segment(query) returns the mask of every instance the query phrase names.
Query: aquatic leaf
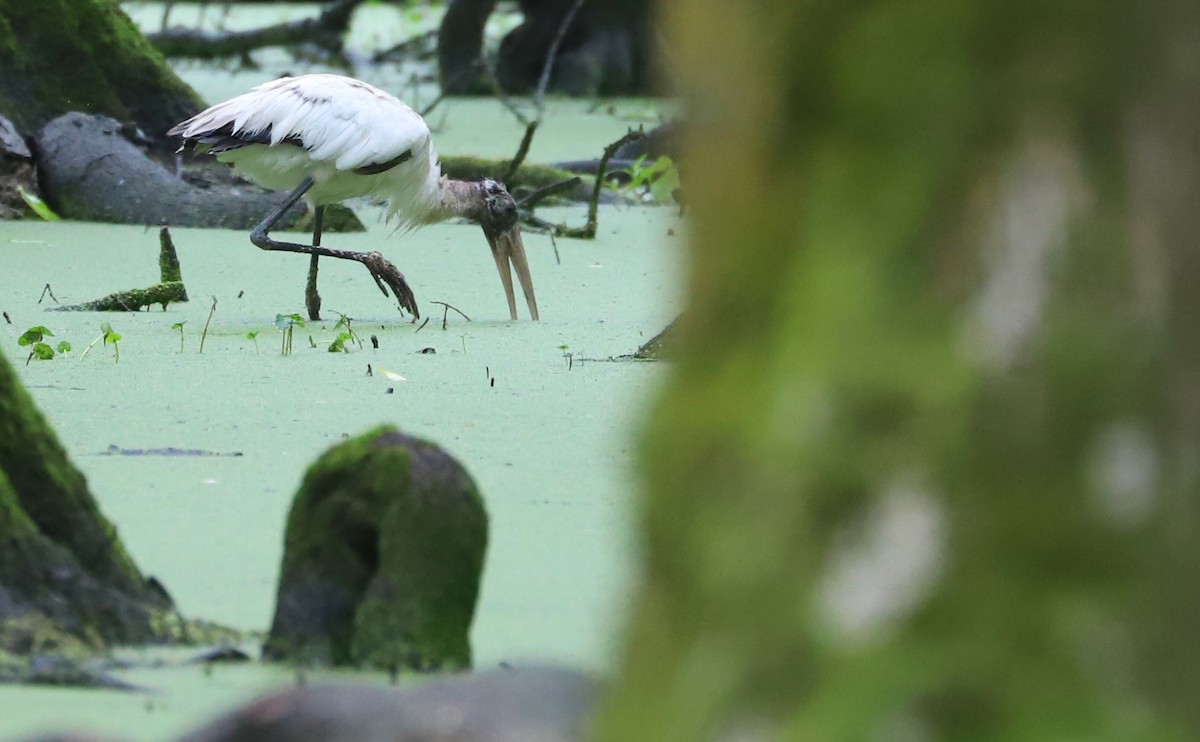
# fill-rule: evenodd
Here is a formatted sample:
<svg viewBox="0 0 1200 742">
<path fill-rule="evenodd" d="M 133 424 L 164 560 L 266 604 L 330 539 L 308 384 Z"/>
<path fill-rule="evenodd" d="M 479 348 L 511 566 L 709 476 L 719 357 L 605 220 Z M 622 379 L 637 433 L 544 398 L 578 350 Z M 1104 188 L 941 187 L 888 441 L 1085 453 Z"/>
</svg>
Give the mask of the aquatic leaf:
<svg viewBox="0 0 1200 742">
<path fill-rule="evenodd" d="M 72 348 L 71 344 L 67 341 L 61 341 L 56 348 L 59 353 L 66 353 L 70 352 Z"/>
<path fill-rule="evenodd" d="M 53 333 L 47 328 L 43 326 L 33 326 L 26 330 L 18 339 L 18 345 L 24 347 L 42 341 L 44 337 L 52 337 Z"/>
<path fill-rule="evenodd" d="M 18 193 L 28 206 L 41 218 L 46 221 L 58 221 L 62 218 L 54 212 L 40 197 L 24 188 L 18 184 L 17 189 Z"/>
<path fill-rule="evenodd" d="M 55 354 L 54 348 L 43 342 L 38 342 L 32 347 L 32 355 L 40 360 L 49 360 L 53 358 Z"/>
<path fill-rule="evenodd" d="M 277 314 L 274 324 L 279 330 L 286 330 L 292 327 L 305 328 L 305 323 L 300 314 L 293 313 L 291 314 Z"/>
</svg>

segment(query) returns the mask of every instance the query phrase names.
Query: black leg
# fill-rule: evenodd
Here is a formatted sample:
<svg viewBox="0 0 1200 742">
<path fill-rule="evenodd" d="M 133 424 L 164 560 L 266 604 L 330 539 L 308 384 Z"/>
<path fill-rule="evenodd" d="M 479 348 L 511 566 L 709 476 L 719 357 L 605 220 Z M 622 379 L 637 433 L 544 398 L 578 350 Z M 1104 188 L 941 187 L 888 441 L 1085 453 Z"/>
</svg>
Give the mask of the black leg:
<svg viewBox="0 0 1200 742">
<path fill-rule="evenodd" d="M 278 241 L 271 238 L 268 233 L 282 217 L 285 212 L 301 199 L 314 183 L 310 176 L 294 189 L 280 206 L 255 226 L 250 235 L 252 243 L 263 250 L 305 253 L 314 257 L 321 256 L 342 259 L 354 260 L 365 265 L 381 291 L 386 297 L 389 288 L 402 307 L 418 319 L 419 314 L 413 293 L 401 273 L 378 252 L 364 253 L 326 248 L 316 244 L 308 245 Z M 314 243 L 319 242 L 319 229 L 314 229 Z"/>
<path fill-rule="evenodd" d="M 321 298 L 317 289 L 317 283 L 319 255 L 313 254 L 310 259 L 310 266 L 306 284 L 305 301 L 310 321 L 318 321 L 320 317 Z M 318 247 L 321 243 L 324 206 L 316 206 L 314 212 L 313 239 L 313 246 Z"/>
</svg>

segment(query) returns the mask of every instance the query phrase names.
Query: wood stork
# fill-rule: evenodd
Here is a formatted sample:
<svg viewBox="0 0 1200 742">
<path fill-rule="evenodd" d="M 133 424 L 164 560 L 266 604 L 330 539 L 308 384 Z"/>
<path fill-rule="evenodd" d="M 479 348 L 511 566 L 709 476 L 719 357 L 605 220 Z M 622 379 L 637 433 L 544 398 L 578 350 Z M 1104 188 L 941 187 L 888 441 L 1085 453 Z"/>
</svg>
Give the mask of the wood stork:
<svg viewBox="0 0 1200 742">
<path fill-rule="evenodd" d="M 332 74 L 312 74 L 277 79 L 205 110 L 173 127 L 167 134 L 195 143 L 196 151 L 209 153 L 267 189 L 291 189 L 288 199 L 253 229 L 250 240 L 261 249 L 307 253 L 312 256 L 307 297 L 311 316 L 320 308 L 316 289 L 316 264 L 319 256 L 358 260 L 366 265 L 383 293 L 387 282 L 403 308 L 418 316 L 414 297 L 402 275 L 378 253 L 366 254 L 320 247 L 324 205 L 359 196 L 373 196 L 387 201 L 387 216 L 409 229 L 460 216 L 480 224 L 491 248 L 513 320 L 518 319 L 511 274 L 515 267 L 532 319 L 539 319 L 534 290 L 520 231 L 516 204 L 503 185 L 495 180 L 457 181 L 442 175 L 428 126 L 417 113 L 393 96 L 359 80 Z M 315 209 L 312 246 L 276 241 L 267 234 L 285 212 L 302 197 Z"/>
</svg>

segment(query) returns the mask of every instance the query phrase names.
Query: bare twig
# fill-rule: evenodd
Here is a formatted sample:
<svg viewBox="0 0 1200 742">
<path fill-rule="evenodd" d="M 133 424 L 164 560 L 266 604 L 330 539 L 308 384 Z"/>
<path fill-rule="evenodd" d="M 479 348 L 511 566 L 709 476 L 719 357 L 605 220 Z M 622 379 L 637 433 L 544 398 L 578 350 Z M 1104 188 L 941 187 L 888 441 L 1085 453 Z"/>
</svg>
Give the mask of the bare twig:
<svg viewBox="0 0 1200 742">
<path fill-rule="evenodd" d="M 637 131 L 631 131 L 615 142 L 607 146 L 603 153 L 598 167 L 592 195 L 589 203 L 587 223 L 585 229 L 588 238 L 594 238 L 597 226 L 598 204 L 606 173 L 609 159 L 622 147 L 631 142 L 641 140 L 644 136 L 644 132 L 640 127 Z"/>
<path fill-rule="evenodd" d="M 527 195 L 519 201 L 517 205 L 521 209 L 532 209 L 540 202 L 545 199 L 578 186 L 582 181 L 580 177 L 576 176 L 571 178 L 554 183 L 538 189 Z"/>
<path fill-rule="evenodd" d="M 430 104 L 429 104 L 420 111 L 419 110 L 419 115 L 423 118 L 429 115 L 445 98 L 447 94 L 446 90 L 444 87 Z"/>
<path fill-rule="evenodd" d="M 468 322 L 473 321 L 464 313 L 455 307 L 444 302 L 437 301 L 433 301 L 432 304 L 440 305 L 444 307 L 443 326 L 443 330 L 445 330 L 447 326 L 447 318 L 449 310 L 453 310 L 461 316 Z"/>
<path fill-rule="evenodd" d="M 534 96 L 534 104 L 537 111 L 539 120 L 544 107 L 544 98 L 552 73 L 559 49 L 574 18 L 587 0 L 577 0 L 565 15 L 556 35 L 548 49 L 546 59 L 539 79 L 539 83 Z"/>
<path fill-rule="evenodd" d="M 427 317 L 426 318 L 422 324 L 418 327 L 414 334 L 419 333 L 429 322 L 431 318 Z"/>
<path fill-rule="evenodd" d="M 213 300 L 207 320 L 203 329 L 199 347 L 199 352 L 202 354 L 208 330 L 213 316 L 217 307 L 217 298 L 213 296 Z"/>
<path fill-rule="evenodd" d="M 54 295 L 49 282 L 44 287 L 41 295 L 37 303 L 41 304 L 47 293 L 53 301 L 57 304 L 59 303 Z"/>
<path fill-rule="evenodd" d="M 516 153 L 514 157 L 501 180 L 507 183 L 516 173 L 528 154 L 532 139 L 540 123 L 540 117 L 528 123 L 523 137 Z"/>
<path fill-rule="evenodd" d="M 382 62 L 399 61 L 409 56 L 411 51 L 415 49 L 419 51 L 425 46 L 436 45 L 439 29 L 432 29 L 407 39 L 384 51 L 376 53 L 372 58 L 372 62 L 377 64 Z"/>
<path fill-rule="evenodd" d="M 512 101 L 503 90 L 498 81 L 493 70 L 490 70 L 488 76 L 493 93 L 505 108 L 509 110 L 522 125 L 529 126 L 531 121 Z"/>
</svg>

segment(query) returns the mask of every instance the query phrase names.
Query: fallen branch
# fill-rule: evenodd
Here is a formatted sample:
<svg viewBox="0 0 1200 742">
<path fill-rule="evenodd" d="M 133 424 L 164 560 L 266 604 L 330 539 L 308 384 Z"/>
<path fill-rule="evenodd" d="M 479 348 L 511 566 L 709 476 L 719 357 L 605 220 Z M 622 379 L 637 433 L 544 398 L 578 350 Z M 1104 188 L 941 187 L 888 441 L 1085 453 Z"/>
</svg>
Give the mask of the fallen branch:
<svg viewBox="0 0 1200 742">
<path fill-rule="evenodd" d="M 378 52 L 372 56 L 372 62 L 377 64 L 387 62 L 404 61 L 410 57 L 414 48 L 417 52 L 418 57 L 425 57 L 435 55 L 439 29 L 432 29 L 425 32 L 409 38 L 384 51 Z"/>
<path fill-rule="evenodd" d="M 442 172 L 451 178 L 465 180 L 479 180 L 485 177 L 503 181 L 511 192 L 515 187 L 541 188 L 573 178 L 573 173 L 552 166 L 533 164 L 522 164 L 506 181 L 504 177 L 512 161 L 465 156 L 448 156 L 441 158 Z"/>
<path fill-rule="evenodd" d="M 276 46 L 290 46 L 311 43 L 332 52 L 340 51 L 353 11 L 364 0 L 333 0 L 322 11 L 319 16 L 246 31 L 208 32 L 197 29 L 174 28 L 146 35 L 150 42 L 166 57 L 208 59 L 241 56 L 260 48 Z"/>
<path fill-rule="evenodd" d="M 519 209 L 530 210 L 543 200 L 575 188 L 582 184 L 582 180 L 578 175 L 538 189 L 523 197 L 517 204 Z"/>
<path fill-rule="evenodd" d="M 161 305 L 164 311 L 170 303 L 187 301 L 186 291 L 182 282 L 173 282 L 154 285 L 144 289 L 136 289 L 114 293 L 97 300 L 80 304 L 49 308 L 47 311 L 139 311 L 157 304 Z"/>
<path fill-rule="evenodd" d="M 139 311 L 159 303 L 164 311 L 171 302 L 188 302 L 188 297 L 182 278 L 180 264 L 176 250 L 167 227 L 161 227 L 159 235 L 160 247 L 159 262 L 161 283 L 142 289 L 136 289 L 114 293 L 97 300 L 80 304 L 49 308 L 50 311 Z"/>
</svg>

